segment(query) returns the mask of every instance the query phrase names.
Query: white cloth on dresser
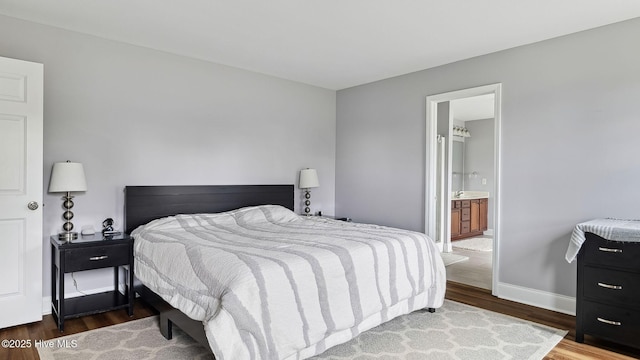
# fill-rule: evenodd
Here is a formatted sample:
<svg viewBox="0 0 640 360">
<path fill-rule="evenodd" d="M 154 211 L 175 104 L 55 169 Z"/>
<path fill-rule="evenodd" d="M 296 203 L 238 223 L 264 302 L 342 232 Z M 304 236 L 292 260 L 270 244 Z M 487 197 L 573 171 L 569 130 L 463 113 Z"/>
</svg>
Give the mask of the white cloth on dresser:
<svg viewBox="0 0 640 360">
<path fill-rule="evenodd" d="M 585 234 L 587 232 L 593 233 L 605 239 L 615 241 L 621 241 L 640 242 L 640 220 L 629 220 L 605 218 L 606 219 L 597 219 L 577 224 L 572 232 L 571 239 L 565 257 L 566 260 L 570 263 L 576 258 L 582 245 L 586 239 Z"/>
</svg>

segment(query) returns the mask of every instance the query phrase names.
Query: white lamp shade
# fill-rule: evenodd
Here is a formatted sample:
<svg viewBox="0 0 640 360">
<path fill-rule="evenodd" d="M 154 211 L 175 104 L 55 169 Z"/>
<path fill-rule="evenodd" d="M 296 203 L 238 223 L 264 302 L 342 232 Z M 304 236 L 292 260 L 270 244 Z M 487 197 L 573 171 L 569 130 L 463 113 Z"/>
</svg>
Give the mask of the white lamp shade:
<svg viewBox="0 0 640 360">
<path fill-rule="evenodd" d="M 67 162 L 61 162 L 59 163 L 55 163 L 53 167 L 49 187 L 49 192 L 79 192 L 87 190 L 87 186 L 83 166 L 81 163 Z"/>
<path fill-rule="evenodd" d="M 317 172 L 315 169 L 304 169 L 300 171 L 299 188 L 304 189 L 319 187 L 319 184 Z"/>
</svg>

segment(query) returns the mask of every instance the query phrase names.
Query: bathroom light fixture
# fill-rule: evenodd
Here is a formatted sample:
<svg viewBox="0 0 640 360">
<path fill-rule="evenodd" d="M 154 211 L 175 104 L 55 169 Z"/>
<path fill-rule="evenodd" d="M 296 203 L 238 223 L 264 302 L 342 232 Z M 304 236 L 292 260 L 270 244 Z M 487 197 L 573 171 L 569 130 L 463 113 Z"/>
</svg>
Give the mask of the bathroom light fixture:
<svg viewBox="0 0 640 360">
<path fill-rule="evenodd" d="M 63 207 L 66 211 L 62 214 L 65 221 L 63 226 L 63 230 L 58 236 L 60 240 L 70 241 L 78 237 L 78 232 L 72 232 L 73 226 L 71 220 L 74 215 L 71 209 L 74 204 L 72 200 L 71 192 L 81 192 L 87 190 L 87 186 L 83 166 L 81 163 L 68 162 L 60 162 L 53 165 L 49 187 L 49 192 L 55 193 L 60 192 L 67 193 L 63 197 Z"/>
<path fill-rule="evenodd" d="M 306 190 L 304 195 L 305 199 L 304 203 L 305 207 L 304 209 L 305 215 L 310 216 L 310 203 L 311 205 L 310 197 L 311 197 L 309 189 L 319 187 L 319 183 L 316 169 L 307 168 L 300 171 L 299 188 Z"/>
<path fill-rule="evenodd" d="M 471 136 L 469 131 L 466 127 L 460 126 L 454 126 L 453 129 L 453 134 L 454 136 L 465 137 L 469 137 Z"/>
</svg>

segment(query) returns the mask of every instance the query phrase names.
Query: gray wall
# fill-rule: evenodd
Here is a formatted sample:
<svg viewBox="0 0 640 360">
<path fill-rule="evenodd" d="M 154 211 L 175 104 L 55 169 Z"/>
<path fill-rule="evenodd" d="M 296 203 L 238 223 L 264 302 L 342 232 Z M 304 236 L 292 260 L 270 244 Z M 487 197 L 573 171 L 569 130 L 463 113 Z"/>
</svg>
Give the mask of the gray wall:
<svg viewBox="0 0 640 360">
<path fill-rule="evenodd" d="M 629 21 L 471 59 L 378 82 L 339 91 L 337 97 L 336 211 L 354 219 L 391 225 L 419 231 L 424 231 L 425 113 L 425 97 L 429 95 L 494 83 L 502 83 L 502 207 L 499 281 L 532 289 L 571 296 L 575 294 L 575 264 L 567 265 L 564 256 L 572 229 L 576 223 L 598 217 L 638 218 L 637 180 L 640 176 L 640 148 L 636 134 L 640 134 L 638 103 L 640 96 L 640 48 L 636 44 L 634 34 L 640 34 L 640 18 Z"/>
<path fill-rule="evenodd" d="M 46 194 L 52 163 L 69 159 L 84 163 L 89 191 L 75 196 L 74 223 L 77 229 L 90 224 L 99 231 L 103 219 L 113 216 L 119 229 L 122 225 L 124 185 L 203 184 L 297 184 L 298 171 L 305 167 L 317 168 L 321 187 L 313 191 L 313 210 L 334 214 L 335 142 L 335 92 L 315 87 L 139 47 L 0 16 L 0 56 L 43 63 L 45 76 L 44 133 L 44 265 L 44 294 L 49 295 L 49 255 L 48 236 L 61 230 L 62 202 L 57 194 Z M 90 290 L 111 285 L 112 277 L 107 273 L 76 273 L 80 290 Z"/>
</svg>

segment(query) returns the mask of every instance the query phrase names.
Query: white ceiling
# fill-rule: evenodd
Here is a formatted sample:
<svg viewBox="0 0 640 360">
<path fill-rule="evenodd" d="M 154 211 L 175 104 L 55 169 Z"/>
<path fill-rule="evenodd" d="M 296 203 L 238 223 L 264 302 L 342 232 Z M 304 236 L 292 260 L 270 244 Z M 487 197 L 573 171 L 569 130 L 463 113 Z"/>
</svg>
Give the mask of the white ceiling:
<svg viewBox="0 0 640 360">
<path fill-rule="evenodd" d="M 494 100 L 495 96 L 493 93 L 484 95 L 453 100 L 450 103 L 451 114 L 453 119 L 459 121 L 468 121 L 494 118 L 495 105 Z"/>
<path fill-rule="evenodd" d="M 346 0 L 121 0 L 0 0 L 0 14 L 6 15 L 142 46 L 258 72 L 331 89 L 341 89 L 416 71 L 480 55 L 535 42 L 640 16 L 640 0 Z"/>
</svg>

